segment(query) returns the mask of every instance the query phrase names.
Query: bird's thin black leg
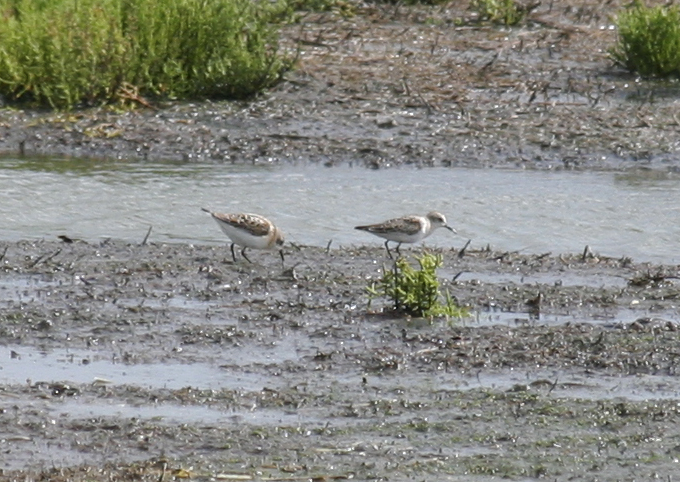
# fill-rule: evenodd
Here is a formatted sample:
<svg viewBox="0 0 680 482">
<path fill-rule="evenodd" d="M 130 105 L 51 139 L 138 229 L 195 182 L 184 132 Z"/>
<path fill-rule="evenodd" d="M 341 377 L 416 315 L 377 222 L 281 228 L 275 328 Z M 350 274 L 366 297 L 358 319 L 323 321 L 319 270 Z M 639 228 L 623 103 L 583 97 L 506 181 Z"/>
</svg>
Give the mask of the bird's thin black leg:
<svg viewBox="0 0 680 482">
<path fill-rule="evenodd" d="M 231 246 L 231 251 L 232 257 L 234 262 L 236 262 L 236 259 L 234 249 L 234 243 L 232 243 Z"/>
<path fill-rule="evenodd" d="M 285 261 L 284 258 L 284 253 L 282 248 L 279 252 L 282 262 L 282 269 L 284 266 Z"/>
<path fill-rule="evenodd" d="M 252 262 L 246 255 L 245 250 L 246 252 L 246 247 L 244 247 L 241 252 L 242 256 L 250 263 L 252 264 Z"/>
<path fill-rule="evenodd" d="M 400 250 L 399 249 L 401 245 L 401 243 L 398 243 L 397 248 L 396 246 L 396 251 L 399 257 L 400 256 L 401 256 Z"/>
<path fill-rule="evenodd" d="M 388 242 L 389 244 L 389 240 L 388 239 L 385 243 L 385 247 L 388 255 L 390 259 L 394 259 L 389 249 Z"/>
</svg>

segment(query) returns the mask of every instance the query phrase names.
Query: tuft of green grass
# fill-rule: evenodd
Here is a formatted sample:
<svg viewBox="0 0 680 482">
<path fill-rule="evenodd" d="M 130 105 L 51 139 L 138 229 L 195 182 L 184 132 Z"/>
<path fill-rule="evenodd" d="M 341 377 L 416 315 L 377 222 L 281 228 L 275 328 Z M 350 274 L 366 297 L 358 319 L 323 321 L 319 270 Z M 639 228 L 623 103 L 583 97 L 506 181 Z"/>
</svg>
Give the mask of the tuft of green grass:
<svg viewBox="0 0 680 482">
<path fill-rule="evenodd" d="M 449 2 L 449 0 L 372 0 L 372 2 L 377 3 L 392 4 L 405 5 L 409 6 L 422 5 L 436 6 L 445 4 Z"/>
<path fill-rule="evenodd" d="M 663 77 L 680 76 L 680 7 L 674 5 L 666 6 L 647 7 L 636 1 L 632 6 L 618 15 L 615 22 L 618 30 L 618 40 L 616 45 L 610 49 L 610 54 L 614 61 L 632 72 L 645 76 Z"/>
<path fill-rule="evenodd" d="M 524 5 L 515 0 L 472 0 L 470 6 L 479 15 L 479 20 L 507 26 L 514 26 L 521 22 L 538 4 Z"/>
<path fill-rule="evenodd" d="M 396 260 L 392 269 L 384 268 L 382 277 L 379 281 L 368 286 L 369 300 L 379 297 L 386 297 L 393 303 L 395 311 L 418 317 L 433 317 L 437 316 L 458 317 L 467 316 L 467 310 L 458 306 L 448 292 L 444 295 L 444 303 L 440 301 L 441 295 L 436 270 L 443 265 L 443 256 L 426 253 L 419 257 L 415 257 L 421 269 L 414 269 L 405 257 L 400 257 Z"/>
<path fill-rule="evenodd" d="M 294 11 L 315 12 L 334 12 L 345 17 L 351 17 L 355 15 L 358 5 L 358 3 L 353 0 L 287 0 L 288 8 Z"/>
<path fill-rule="evenodd" d="M 278 33 L 272 21 L 287 7 L 284 3 L 258 2 L 246 0 L 0 0 L 0 94 L 12 101 L 25 101 L 67 110 L 77 105 L 109 102 L 118 98 L 121 92 L 172 98 L 245 98 L 274 85 L 293 62 L 278 54 Z"/>
</svg>

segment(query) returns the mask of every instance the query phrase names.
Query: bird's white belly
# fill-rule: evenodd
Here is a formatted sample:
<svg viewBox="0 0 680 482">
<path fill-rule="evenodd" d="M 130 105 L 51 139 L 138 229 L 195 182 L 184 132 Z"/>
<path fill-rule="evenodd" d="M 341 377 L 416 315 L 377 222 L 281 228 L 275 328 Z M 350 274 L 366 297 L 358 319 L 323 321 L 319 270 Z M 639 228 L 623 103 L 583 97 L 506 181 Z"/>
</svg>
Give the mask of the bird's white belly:
<svg viewBox="0 0 680 482">
<path fill-rule="evenodd" d="M 256 249 L 266 249 L 270 248 L 270 236 L 256 236 L 227 224 L 220 223 L 220 227 L 225 234 L 232 240 L 232 242 L 240 246 Z"/>
<path fill-rule="evenodd" d="M 389 233 L 383 233 L 377 234 L 387 240 L 402 243 L 414 243 L 420 241 L 426 237 L 426 233 L 422 231 L 418 231 L 417 233 L 411 234 L 397 232 Z"/>
</svg>

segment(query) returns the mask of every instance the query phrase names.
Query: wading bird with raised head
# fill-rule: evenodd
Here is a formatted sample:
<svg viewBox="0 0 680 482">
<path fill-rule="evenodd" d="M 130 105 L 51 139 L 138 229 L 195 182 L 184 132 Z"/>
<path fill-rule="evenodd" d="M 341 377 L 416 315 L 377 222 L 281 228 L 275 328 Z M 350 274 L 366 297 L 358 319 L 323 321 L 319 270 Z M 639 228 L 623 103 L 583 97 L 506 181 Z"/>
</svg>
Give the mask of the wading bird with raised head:
<svg viewBox="0 0 680 482">
<path fill-rule="evenodd" d="M 398 243 L 396 249 L 397 253 L 400 254 L 399 248 L 402 243 L 415 243 L 424 239 L 430 235 L 435 230 L 439 228 L 444 228 L 449 230 L 454 233 L 457 232 L 453 228 L 448 225 L 446 218 L 442 213 L 432 211 L 425 216 L 408 216 L 391 219 L 381 223 L 369 225 L 356 226 L 355 229 L 365 231 L 385 239 L 385 247 L 390 258 L 393 258 L 388 245 L 390 241 Z"/>
</svg>

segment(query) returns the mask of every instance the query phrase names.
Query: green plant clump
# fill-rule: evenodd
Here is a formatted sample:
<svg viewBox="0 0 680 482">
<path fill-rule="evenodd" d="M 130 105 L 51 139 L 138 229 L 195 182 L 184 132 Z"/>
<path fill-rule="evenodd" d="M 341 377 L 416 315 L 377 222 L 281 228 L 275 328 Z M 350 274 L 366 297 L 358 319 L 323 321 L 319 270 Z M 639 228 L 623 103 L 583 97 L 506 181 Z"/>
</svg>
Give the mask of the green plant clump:
<svg viewBox="0 0 680 482">
<path fill-rule="evenodd" d="M 428 5 L 433 6 L 442 5 L 447 3 L 451 0 L 373 0 L 377 3 L 382 3 L 400 5 L 414 6 L 417 5 Z"/>
<path fill-rule="evenodd" d="M 530 6 L 523 6 L 515 0 L 472 0 L 471 4 L 471 8 L 478 13 L 480 20 L 508 26 L 512 26 L 516 25 L 524 19 L 531 9 L 535 7 L 534 5 Z"/>
<path fill-rule="evenodd" d="M 411 266 L 406 258 L 400 257 L 395 261 L 393 269 L 384 268 L 382 278 L 377 283 L 372 283 L 367 289 L 370 300 L 379 297 L 386 297 L 393 302 L 395 310 L 411 316 L 424 317 L 444 316 L 451 317 L 463 317 L 467 315 L 467 311 L 457 305 L 447 291 L 443 304 L 440 300 L 441 295 L 436 270 L 443 265 L 443 256 L 425 253 L 423 256 L 414 258 L 419 262 L 420 269 L 416 270 Z"/>
<path fill-rule="evenodd" d="M 616 23 L 618 31 L 618 43 L 610 50 L 610 54 L 615 61 L 629 70 L 644 76 L 656 76 L 661 77 L 680 76 L 680 8 L 676 6 L 659 6 L 648 8 L 637 1 L 633 6 L 617 16 Z"/>
<path fill-rule="evenodd" d="M 353 0 L 287 0 L 288 7 L 293 10 L 309 12 L 334 12 L 345 17 L 355 16 L 358 4 Z"/>
<path fill-rule="evenodd" d="M 0 0 L 0 94 L 11 100 L 24 100 L 58 108 L 71 108 L 79 104 L 109 101 L 119 98 L 121 91 L 172 98 L 241 98 L 250 96 L 276 83 L 292 63 L 279 55 L 277 33 L 271 21 L 281 14 L 286 4 L 248 0 Z"/>
</svg>

